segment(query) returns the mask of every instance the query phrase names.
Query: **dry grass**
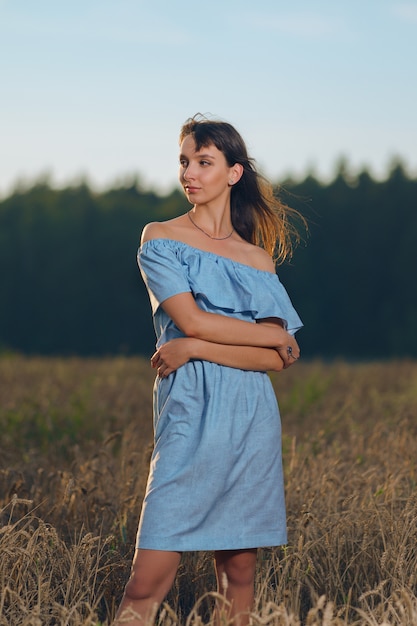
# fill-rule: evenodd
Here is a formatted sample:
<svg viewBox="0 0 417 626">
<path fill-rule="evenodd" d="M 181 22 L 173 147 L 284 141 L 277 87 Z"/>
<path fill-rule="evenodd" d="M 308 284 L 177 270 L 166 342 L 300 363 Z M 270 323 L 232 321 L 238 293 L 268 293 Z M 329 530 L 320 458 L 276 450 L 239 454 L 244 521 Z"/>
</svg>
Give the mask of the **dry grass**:
<svg viewBox="0 0 417 626">
<path fill-rule="evenodd" d="M 154 374 L 142 359 L 70 360 L 5 357 L 0 360 L 1 435 L 0 474 L 0 626 L 108 625 L 127 581 L 151 444 L 151 388 Z M 417 624 L 417 363 L 410 362 L 362 364 L 301 362 L 287 372 L 273 377 L 283 416 L 289 542 L 286 548 L 260 551 L 254 624 L 265 625 L 392 625 Z M 175 586 L 157 620 L 163 626 L 186 623 L 191 626 L 211 622 L 213 572 L 210 554 L 197 553 L 185 555 Z"/>
</svg>

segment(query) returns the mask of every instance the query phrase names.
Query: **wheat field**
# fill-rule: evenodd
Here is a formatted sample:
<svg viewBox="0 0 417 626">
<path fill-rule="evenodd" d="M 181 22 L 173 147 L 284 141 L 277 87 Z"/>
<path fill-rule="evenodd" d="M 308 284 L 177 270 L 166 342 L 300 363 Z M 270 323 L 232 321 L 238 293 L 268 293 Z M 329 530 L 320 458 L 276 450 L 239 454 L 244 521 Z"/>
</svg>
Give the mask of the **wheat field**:
<svg viewBox="0 0 417 626">
<path fill-rule="evenodd" d="M 109 626 L 128 577 L 152 442 L 151 405 L 154 373 L 143 358 L 55 359 L 8 356 L 0 357 L 0 626 Z M 300 362 L 285 373 L 271 375 L 282 413 L 289 542 L 284 548 L 260 550 L 253 624 L 261 626 L 338 625 L 417 625 L 417 362 L 351 363 Z M 156 619 L 161 626 L 212 624 L 214 575 L 210 553 L 190 553 L 183 556 L 176 583 Z"/>
</svg>

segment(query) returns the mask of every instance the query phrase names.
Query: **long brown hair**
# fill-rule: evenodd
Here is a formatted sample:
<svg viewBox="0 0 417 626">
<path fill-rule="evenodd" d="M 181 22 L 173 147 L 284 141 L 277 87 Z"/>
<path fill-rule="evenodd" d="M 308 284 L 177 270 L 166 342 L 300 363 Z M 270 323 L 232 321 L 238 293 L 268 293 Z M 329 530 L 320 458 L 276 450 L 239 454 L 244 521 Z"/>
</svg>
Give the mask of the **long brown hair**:
<svg viewBox="0 0 417 626">
<path fill-rule="evenodd" d="M 305 224 L 305 220 L 299 213 L 282 202 L 275 195 L 271 184 L 257 172 L 253 160 L 248 155 L 246 146 L 240 134 L 231 124 L 221 121 L 208 119 L 202 115 L 198 114 L 185 122 L 180 131 L 180 144 L 187 135 L 193 135 L 197 151 L 212 144 L 223 153 L 230 168 L 237 163 L 243 165 L 243 174 L 238 182 L 231 188 L 231 218 L 234 229 L 244 240 L 262 247 L 279 263 L 291 257 L 295 243 L 300 242 L 299 234 L 291 218 L 297 217 Z"/>
</svg>

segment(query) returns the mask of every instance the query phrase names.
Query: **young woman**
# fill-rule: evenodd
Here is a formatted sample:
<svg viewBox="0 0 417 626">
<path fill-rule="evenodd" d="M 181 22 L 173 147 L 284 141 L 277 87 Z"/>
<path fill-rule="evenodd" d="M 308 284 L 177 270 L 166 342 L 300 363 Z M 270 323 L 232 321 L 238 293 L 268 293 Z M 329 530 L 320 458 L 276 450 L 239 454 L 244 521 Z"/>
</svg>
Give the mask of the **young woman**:
<svg viewBox="0 0 417 626">
<path fill-rule="evenodd" d="M 149 292 L 157 337 L 157 349 L 150 362 L 157 372 L 154 390 L 154 420 L 155 442 L 147 488 L 140 519 L 132 571 L 116 619 L 116 624 L 143 625 L 173 585 L 182 551 L 214 550 L 218 589 L 227 598 L 229 616 L 246 625 L 253 602 L 257 547 L 280 545 L 287 541 L 281 453 L 281 432 L 279 412 L 267 371 L 288 368 L 300 357 L 294 334 L 302 324 L 275 272 L 274 252 L 281 261 L 291 253 L 291 229 L 288 219 L 289 210 L 279 203 L 256 171 L 238 132 L 228 123 L 196 117 L 185 122 L 180 135 L 180 182 L 192 207 L 186 214 L 165 222 L 148 224 L 144 229 L 137 260 Z"/>
</svg>

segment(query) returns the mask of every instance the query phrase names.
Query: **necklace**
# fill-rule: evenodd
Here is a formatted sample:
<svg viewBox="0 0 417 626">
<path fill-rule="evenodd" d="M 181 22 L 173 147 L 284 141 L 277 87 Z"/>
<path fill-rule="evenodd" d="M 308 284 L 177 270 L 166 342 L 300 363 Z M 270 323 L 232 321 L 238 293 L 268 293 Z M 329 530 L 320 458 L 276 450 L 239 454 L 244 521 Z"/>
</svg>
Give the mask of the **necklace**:
<svg viewBox="0 0 417 626">
<path fill-rule="evenodd" d="M 208 233 L 195 223 L 191 216 L 191 209 L 187 214 L 192 224 L 199 230 L 208 237 L 213 240 L 223 240 L 227 239 L 231 237 L 234 231 L 234 228 L 232 228 L 231 232 L 227 235 L 223 237 L 215 237 L 211 235 Z"/>
</svg>

